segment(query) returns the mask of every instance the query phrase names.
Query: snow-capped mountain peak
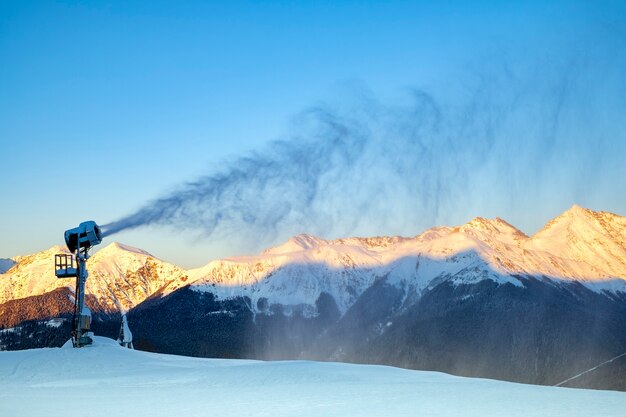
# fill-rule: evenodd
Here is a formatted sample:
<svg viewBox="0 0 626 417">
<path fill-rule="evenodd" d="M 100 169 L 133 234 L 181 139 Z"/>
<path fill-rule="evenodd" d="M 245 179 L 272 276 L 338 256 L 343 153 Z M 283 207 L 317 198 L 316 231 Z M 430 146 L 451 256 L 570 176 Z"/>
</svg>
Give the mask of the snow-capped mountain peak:
<svg viewBox="0 0 626 417">
<path fill-rule="evenodd" d="M 559 235 L 564 236 L 572 236 L 585 239 L 594 238 L 598 235 L 604 235 L 610 238 L 626 241 L 626 218 L 612 213 L 602 211 L 596 212 L 576 205 L 575 205 L 549 222 L 532 237 L 538 239 L 552 238 Z"/>
<path fill-rule="evenodd" d="M 64 286 L 69 286 L 61 280 L 57 279 L 54 274 L 54 255 L 60 253 L 69 253 L 66 247 L 54 246 L 46 250 L 30 255 L 20 256 L 13 258 L 15 264 L 8 270 L 0 276 L 0 303 L 14 299 L 24 298 L 29 296 L 42 294 Z"/>
<path fill-rule="evenodd" d="M 319 247 L 319 246 L 327 243 L 324 239 L 311 235 L 302 233 L 291 238 L 283 244 L 269 248 L 262 253 L 269 255 L 283 254 L 302 251 Z"/>
<path fill-rule="evenodd" d="M 142 250 L 114 242 L 103 248 L 92 256 L 88 261 L 89 278 L 86 284 L 86 292 L 88 296 L 93 296 L 104 310 L 126 310 L 138 304 L 154 293 L 160 291 L 172 291 L 186 285 L 187 275 L 183 269 L 159 260 Z M 73 292 L 75 283 L 73 278 L 58 279 L 54 272 L 54 255 L 61 253 L 70 253 L 64 246 L 54 246 L 46 250 L 35 254 L 15 258 L 16 264 L 2 275 L 0 281 L 0 303 L 10 300 L 45 294 L 59 288 L 65 287 Z"/>
<path fill-rule="evenodd" d="M 494 234 L 495 233 L 503 233 L 507 232 L 516 233 L 522 233 L 516 229 L 506 222 L 499 218 L 492 219 L 488 219 L 481 217 L 476 217 L 471 220 L 465 224 L 460 227 L 461 232 L 472 230 L 478 230 L 480 231 Z"/>
<path fill-rule="evenodd" d="M 546 252 L 572 263 L 578 263 L 577 268 L 585 270 L 580 275 L 590 277 L 611 277 L 626 278 L 626 218 L 607 212 L 597 212 L 574 205 L 573 207 L 549 222 L 532 237 L 529 248 Z M 569 274 L 568 267 L 562 274 Z"/>
<path fill-rule="evenodd" d="M 480 217 L 476 217 L 460 227 L 459 232 L 479 239 L 488 243 L 495 239 L 495 240 L 518 243 L 527 239 L 528 239 L 528 236 L 504 220 L 498 217 L 494 219 L 488 219 Z"/>
<path fill-rule="evenodd" d="M 185 270 L 156 258 L 149 253 L 134 247 L 113 242 L 95 254 L 89 261 L 89 279 L 87 283 L 86 292 L 94 295 L 100 303 L 111 309 L 125 311 L 131 308 L 157 292 L 171 292 L 187 284 L 187 274 Z"/>
<path fill-rule="evenodd" d="M 144 256 L 155 257 L 144 250 L 117 242 L 113 242 L 101 249 L 94 255 L 91 257 L 102 257 L 119 256 L 125 253 L 131 253 L 140 255 Z"/>
</svg>

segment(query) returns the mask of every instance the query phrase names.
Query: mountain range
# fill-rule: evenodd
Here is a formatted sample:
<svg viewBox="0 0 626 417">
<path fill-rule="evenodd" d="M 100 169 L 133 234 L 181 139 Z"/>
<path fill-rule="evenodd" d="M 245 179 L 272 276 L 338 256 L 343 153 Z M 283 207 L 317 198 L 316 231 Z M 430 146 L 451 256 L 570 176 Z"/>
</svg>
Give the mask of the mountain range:
<svg viewBox="0 0 626 417">
<path fill-rule="evenodd" d="M 326 240 L 303 233 L 256 256 L 236 257 L 214 261 L 201 268 L 186 270 L 159 260 L 142 250 L 114 242 L 99 251 L 88 261 L 87 302 L 94 313 L 94 332 L 115 337 L 122 313 L 126 313 L 138 349 L 195 356 L 277 359 L 296 358 L 386 364 L 403 367 L 542 384 L 554 384 L 626 351 L 626 217 L 573 206 L 530 237 L 500 218 L 486 219 L 478 217 L 459 227 L 434 227 L 415 237 L 379 237 Z M 39 253 L 0 261 L 0 347 L 10 349 L 60 345 L 68 338 L 73 299 L 73 280 L 56 279 L 53 269 L 54 254 L 68 251 L 60 246 Z M 626 390 L 626 362 L 623 358 L 569 383 L 573 386 Z"/>
</svg>

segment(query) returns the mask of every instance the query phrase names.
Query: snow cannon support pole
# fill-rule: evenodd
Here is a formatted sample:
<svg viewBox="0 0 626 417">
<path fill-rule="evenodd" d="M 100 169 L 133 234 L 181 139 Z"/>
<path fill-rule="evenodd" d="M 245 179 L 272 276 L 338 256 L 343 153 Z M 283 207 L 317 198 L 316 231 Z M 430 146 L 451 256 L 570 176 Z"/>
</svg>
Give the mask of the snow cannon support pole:
<svg viewBox="0 0 626 417">
<path fill-rule="evenodd" d="M 74 311 L 73 322 L 72 339 L 74 347 L 81 347 L 92 343 L 92 339 L 86 334 L 90 331 L 91 314 L 87 312 L 87 309 L 84 304 L 85 292 L 85 284 L 88 276 L 88 272 L 86 266 L 86 261 L 88 257 L 87 251 L 85 249 L 84 254 L 79 250 L 76 256 L 78 265 L 78 273 L 76 279 L 75 306 Z"/>
<path fill-rule="evenodd" d="M 101 243 L 102 237 L 99 226 L 94 221 L 87 221 L 82 223 L 76 228 L 65 231 L 65 240 L 68 248 L 72 255 L 60 254 L 55 256 L 55 273 L 58 278 L 76 277 L 76 283 L 74 313 L 72 324 L 72 342 L 74 347 L 82 347 L 93 343 L 90 335 L 91 313 L 85 305 L 85 285 L 88 275 L 86 262 L 89 257 L 88 251 L 93 246 Z M 76 269 L 74 266 L 74 256 L 77 262 Z"/>
</svg>

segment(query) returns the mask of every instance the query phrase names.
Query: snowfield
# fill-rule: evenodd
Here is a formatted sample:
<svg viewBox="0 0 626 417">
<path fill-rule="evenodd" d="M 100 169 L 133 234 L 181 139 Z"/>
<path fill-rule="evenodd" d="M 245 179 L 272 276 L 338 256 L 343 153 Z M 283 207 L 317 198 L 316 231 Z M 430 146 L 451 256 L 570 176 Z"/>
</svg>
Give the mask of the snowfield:
<svg viewBox="0 0 626 417">
<path fill-rule="evenodd" d="M 97 337 L 94 346 L 82 349 L 52 348 L 7 352 L 0 352 L 0 416 L 52 417 L 79 414 L 91 417 L 110 416 L 346 416 L 552 416 L 626 416 L 626 393 L 536 386 L 488 380 L 457 377 L 441 373 L 405 370 L 391 367 L 298 361 L 279 362 L 203 359 L 134 351 L 122 348 L 112 339 Z"/>
</svg>

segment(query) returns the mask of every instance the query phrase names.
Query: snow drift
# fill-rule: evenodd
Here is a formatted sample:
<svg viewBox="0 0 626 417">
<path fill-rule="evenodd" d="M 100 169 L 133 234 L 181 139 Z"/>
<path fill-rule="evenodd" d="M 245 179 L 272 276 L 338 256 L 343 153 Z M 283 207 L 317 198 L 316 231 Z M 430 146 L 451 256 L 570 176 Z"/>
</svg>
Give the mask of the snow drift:
<svg viewBox="0 0 626 417">
<path fill-rule="evenodd" d="M 147 416 L 151 417 L 180 415 L 193 416 L 356 416 L 499 416 L 621 416 L 626 408 L 626 395 L 618 392 L 586 390 L 534 386 L 481 379 L 462 378 L 434 372 L 413 371 L 387 367 L 298 361 L 278 362 L 203 359 L 148 353 L 121 348 L 111 339 L 96 337 L 94 346 L 81 349 L 64 348 L 31 350 L 15 352 L 0 352 L 0 415 L 16 417 L 66 417 L 72 404 L 91 417 L 118 415 Z"/>
</svg>

